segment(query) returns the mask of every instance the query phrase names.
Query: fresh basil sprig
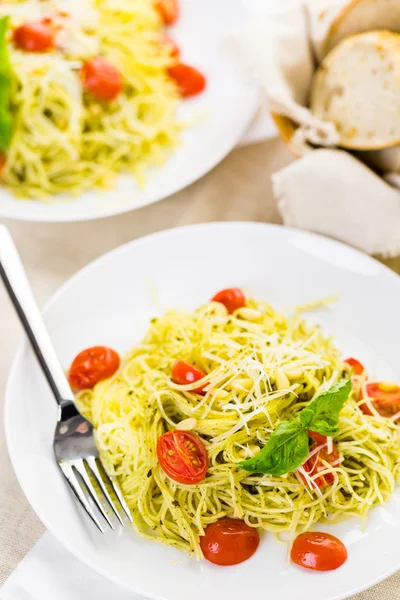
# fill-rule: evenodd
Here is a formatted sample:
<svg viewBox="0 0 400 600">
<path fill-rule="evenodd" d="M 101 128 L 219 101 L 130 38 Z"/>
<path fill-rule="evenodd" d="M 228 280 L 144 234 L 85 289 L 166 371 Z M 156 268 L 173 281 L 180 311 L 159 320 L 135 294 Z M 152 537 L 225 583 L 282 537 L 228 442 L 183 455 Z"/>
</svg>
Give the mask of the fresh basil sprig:
<svg viewBox="0 0 400 600">
<path fill-rule="evenodd" d="M 8 24 L 8 17 L 4 17 L 0 19 L 0 150 L 6 150 L 10 144 L 12 131 L 12 118 L 10 108 L 10 92 L 12 75 L 6 35 Z"/>
<path fill-rule="evenodd" d="M 279 424 L 266 445 L 257 456 L 238 463 L 239 467 L 247 471 L 280 476 L 294 470 L 304 462 L 309 454 L 308 439 L 308 429 L 327 436 L 335 435 L 339 431 L 337 426 L 339 414 L 349 396 L 352 387 L 351 378 L 342 379 L 312 401 L 299 413 L 298 417 L 290 421 L 285 421 Z"/>
</svg>

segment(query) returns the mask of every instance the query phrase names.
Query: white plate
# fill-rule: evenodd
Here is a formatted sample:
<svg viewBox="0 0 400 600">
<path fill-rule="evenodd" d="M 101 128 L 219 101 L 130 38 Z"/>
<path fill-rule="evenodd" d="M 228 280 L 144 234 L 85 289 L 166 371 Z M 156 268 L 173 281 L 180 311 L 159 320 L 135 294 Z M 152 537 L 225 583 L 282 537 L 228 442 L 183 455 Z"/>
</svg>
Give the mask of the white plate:
<svg viewBox="0 0 400 600">
<path fill-rule="evenodd" d="M 93 191 L 85 193 L 77 199 L 55 200 L 51 203 L 46 203 L 17 199 L 5 189 L 0 188 L 0 217 L 23 220 L 55 222 L 60 221 L 79 221 L 104 217 L 130 211 L 162 199 L 180 190 L 202 176 L 223 159 L 240 140 L 255 114 L 258 104 L 258 93 L 255 87 L 247 82 L 231 56 L 221 49 L 221 40 L 226 32 L 244 20 L 249 13 L 239 0 L 180 0 L 182 14 L 178 23 L 170 32 L 181 48 L 183 60 L 199 67 L 206 76 L 208 84 L 205 92 L 196 98 L 183 101 L 179 113 L 179 118 L 192 124 L 183 131 L 182 143 L 164 166 L 149 171 L 146 186 L 140 190 L 131 176 L 121 176 L 115 189 L 108 191 Z"/>
<path fill-rule="evenodd" d="M 88 346 L 104 343 L 122 351 L 134 345 L 143 335 L 149 319 L 160 311 L 153 292 L 164 307 L 181 306 L 190 309 L 202 303 L 223 287 L 237 285 L 278 307 L 285 307 L 340 293 L 340 299 L 333 307 L 320 310 L 312 317 L 322 323 L 326 331 L 334 332 L 343 351 L 357 356 L 373 374 L 392 379 L 400 376 L 400 354 L 398 350 L 400 335 L 400 278 L 377 262 L 355 250 L 316 235 L 264 224 L 229 223 L 200 225 L 159 233 L 116 249 L 88 266 L 63 286 L 47 306 L 45 318 L 63 364 L 66 368 L 77 352 Z M 357 522 L 350 521 L 331 528 L 347 545 L 350 557 L 339 571 L 322 574 L 305 571 L 286 563 L 286 548 L 274 541 L 272 534 L 263 536 L 261 547 L 252 559 L 236 567 L 222 568 L 203 561 L 197 562 L 176 550 L 144 539 L 129 529 L 101 535 L 81 513 L 63 480 L 52 455 L 52 439 L 56 415 L 56 407 L 31 350 L 24 344 L 14 361 L 7 389 L 5 419 L 8 446 L 15 471 L 29 501 L 48 529 L 77 556 L 105 576 L 149 598 L 168 600 L 210 600 L 254 598 L 309 600 L 330 600 L 343 598 L 375 583 L 400 568 L 400 492 L 384 507 L 373 510 L 364 532 Z"/>
</svg>

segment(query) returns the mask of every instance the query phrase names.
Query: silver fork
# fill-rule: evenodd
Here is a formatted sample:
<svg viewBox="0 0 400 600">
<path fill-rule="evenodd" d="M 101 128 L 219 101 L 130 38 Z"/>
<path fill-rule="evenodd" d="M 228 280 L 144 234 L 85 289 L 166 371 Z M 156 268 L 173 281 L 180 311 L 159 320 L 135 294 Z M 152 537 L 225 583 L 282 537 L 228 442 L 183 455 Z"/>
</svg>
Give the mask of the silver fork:
<svg viewBox="0 0 400 600">
<path fill-rule="evenodd" d="M 0 225 L 0 275 L 52 391 L 59 408 L 53 446 L 56 459 L 59 466 L 77 500 L 100 531 L 105 532 L 90 502 L 90 498 L 110 527 L 115 528 L 104 507 L 108 503 L 120 523 L 125 525 L 116 502 L 113 498 L 112 489 L 120 506 L 128 518 L 132 522 L 131 514 L 116 479 L 108 476 L 101 464 L 94 438 L 92 424 L 78 412 L 73 401 L 73 393 L 55 351 L 35 300 L 13 240 L 5 226 Z M 94 481 L 103 494 L 97 492 Z"/>
</svg>

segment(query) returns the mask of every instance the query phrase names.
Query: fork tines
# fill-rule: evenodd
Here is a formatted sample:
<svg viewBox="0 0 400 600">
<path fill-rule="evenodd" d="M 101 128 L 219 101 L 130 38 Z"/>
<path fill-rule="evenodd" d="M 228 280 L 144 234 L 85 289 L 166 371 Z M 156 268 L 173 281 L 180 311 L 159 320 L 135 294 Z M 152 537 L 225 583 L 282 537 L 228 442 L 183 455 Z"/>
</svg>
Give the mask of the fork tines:
<svg viewBox="0 0 400 600">
<path fill-rule="evenodd" d="M 121 507 L 130 521 L 133 522 L 132 516 L 124 498 L 119 485 L 115 478 L 109 477 L 106 473 L 96 457 L 92 456 L 84 459 L 63 460 L 59 461 L 59 465 L 75 496 L 83 508 L 100 531 L 104 534 L 104 530 L 95 513 L 88 499 L 88 494 L 110 527 L 114 530 L 114 526 L 107 513 L 104 507 L 101 496 L 105 498 L 121 525 L 125 526 L 117 506 L 110 492 L 112 489 Z M 102 495 L 95 487 L 94 482 L 101 489 Z"/>
</svg>

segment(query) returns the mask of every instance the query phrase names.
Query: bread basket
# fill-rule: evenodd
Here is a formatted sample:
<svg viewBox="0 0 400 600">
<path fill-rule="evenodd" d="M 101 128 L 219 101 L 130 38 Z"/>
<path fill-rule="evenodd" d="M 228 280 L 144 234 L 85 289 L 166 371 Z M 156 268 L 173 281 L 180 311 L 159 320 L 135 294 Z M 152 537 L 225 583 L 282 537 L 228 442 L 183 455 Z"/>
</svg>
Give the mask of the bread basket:
<svg viewBox="0 0 400 600">
<path fill-rule="evenodd" d="M 274 113 L 270 113 L 279 132 L 280 136 L 285 143 L 291 147 L 289 143 L 296 129 L 295 123 L 285 116 Z M 396 257 L 392 258 L 386 259 L 379 255 L 376 255 L 375 258 L 393 270 L 400 275 L 400 255 Z M 296 159 L 299 156 L 294 155 Z"/>
</svg>

